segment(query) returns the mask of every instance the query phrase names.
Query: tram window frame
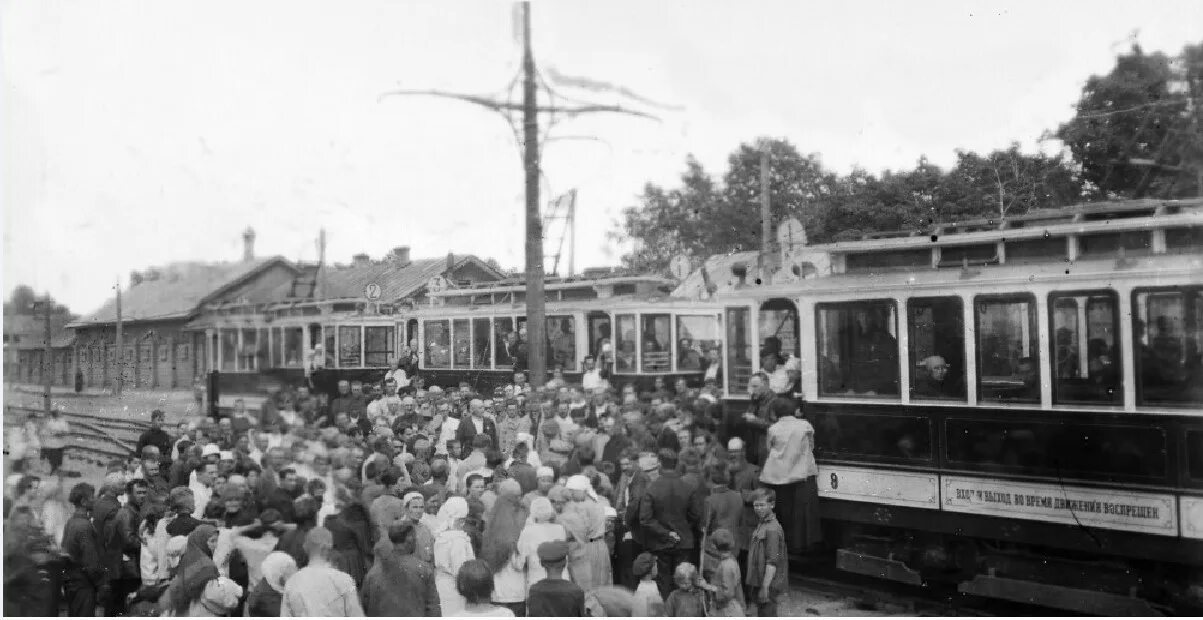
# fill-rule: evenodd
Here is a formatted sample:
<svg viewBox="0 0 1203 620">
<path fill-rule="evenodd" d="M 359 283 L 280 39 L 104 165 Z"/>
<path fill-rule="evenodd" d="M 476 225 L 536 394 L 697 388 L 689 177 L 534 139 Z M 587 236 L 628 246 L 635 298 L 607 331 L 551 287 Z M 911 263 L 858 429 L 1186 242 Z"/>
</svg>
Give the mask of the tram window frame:
<svg viewBox="0 0 1203 620">
<path fill-rule="evenodd" d="M 1040 405 L 1041 399 L 1042 361 L 1040 346 L 1039 324 L 1036 295 L 1029 293 L 1013 293 L 1011 294 L 992 294 L 978 295 L 974 296 L 973 313 L 975 332 L 975 353 L 977 373 L 974 379 L 977 384 L 978 404 L 1005 404 Z M 984 371 L 985 366 L 983 358 L 984 347 L 982 341 L 983 333 L 981 304 L 1016 304 L 1027 303 L 1029 357 L 1034 371 L 1034 379 L 1027 390 L 1033 393 L 1032 397 L 1013 398 L 989 397 L 986 392 L 990 389 L 983 385 L 983 379 L 986 375 Z"/>
<path fill-rule="evenodd" d="M 614 328 L 612 334 L 615 343 L 614 352 L 614 374 L 639 374 L 641 351 L 639 336 L 640 328 L 639 317 L 636 313 L 614 314 Z M 622 358 L 622 346 L 629 341 L 634 347 L 632 362 L 626 367 L 620 368 L 619 363 Z M 631 331 L 634 335 L 632 340 L 624 339 L 623 325 L 629 321 Z"/>
<path fill-rule="evenodd" d="M 472 317 L 471 322 L 472 354 L 472 369 L 491 369 L 493 364 L 492 337 L 492 322 L 491 317 Z M 481 331 L 483 327 L 483 339 Z"/>
<path fill-rule="evenodd" d="M 518 333 L 515 318 L 511 315 L 491 317 L 492 329 L 494 334 L 493 367 L 496 369 L 513 369 L 512 358 L 509 363 L 504 363 L 498 356 L 504 354 L 505 348 L 505 343 L 509 333 Z M 508 331 L 502 332 L 502 324 L 508 324 Z"/>
<path fill-rule="evenodd" d="M 1197 408 L 1203 404 L 1203 398 L 1175 400 L 1149 400 L 1149 391 L 1145 385 L 1145 361 L 1142 354 L 1142 338 L 1149 334 L 1149 321 L 1141 316 L 1147 315 L 1147 296 L 1143 308 L 1140 303 L 1141 295 L 1151 295 L 1173 293 L 1181 295 L 1183 307 L 1182 328 L 1182 372 L 1189 372 L 1191 330 L 1190 321 L 1194 320 L 1194 328 L 1193 332 L 1197 334 L 1194 355 L 1199 356 L 1203 346 L 1203 315 L 1203 286 L 1170 286 L 1166 287 L 1143 287 L 1132 289 L 1130 313 L 1133 333 L 1132 352 L 1135 375 L 1137 405 L 1147 407 L 1160 407 L 1176 409 L 1189 408 Z M 1192 384 L 1189 376 L 1184 376 L 1182 384 L 1188 387 Z M 1191 295 L 1194 295 L 1194 317 L 1191 312 Z M 1150 338 L 1149 351 L 1154 354 Z"/>
<path fill-rule="evenodd" d="M 718 348 L 721 360 L 722 352 L 722 338 L 723 328 L 721 315 L 713 314 L 688 314 L 682 313 L 673 315 L 674 323 L 674 340 L 677 345 L 677 349 L 673 358 L 673 369 L 679 373 L 704 373 L 707 357 L 707 352 L 711 349 Z M 688 333 L 691 341 L 690 350 L 695 351 L 698 356 L 696 367 L 686 367 L 681 364 L 683 352 L 680 343 L 687 337 L 682 333 Z M 691 327 L 687 323 L 695 321 L 709 321 L 714 338 L 699 338 L 693 335 Z"/>
<path fill-rule="evenodd" d="M 258 354 L 260 350 L 259 346 L 258 331 L 256 328 L 241 328 L 241 341 L 239 342 L 238 361 L 237 371 L 253 372 L 257 370 L 258 366 Z M 248 339 L 248 335 L 252 336 Z"/>
<path fill-rule="evenodd" d="M 672 372 L 674 355 L 676 349 L 674 339 L 672 313 L 665 312 L 663 313 L 640 313 L 638 323 L 639 369 L 642 374 L 668 374 Z M 667 352 L 667 358 L 663 368 L 653 367 L 649 370 L 648 357 L 649 353 L 659 354 Z M 646 333 L 650 331 L 658 347 L 664 347 L 661 351 L 648 351 L 644 344 L 647 340 Z M 665 338 L 666 346 L 661 344 L 654 334 L 660 330 L 661 320 L 666 328 L 667 334 Z M 648 329 L 649 321 L 651 321 L 652 329 Z"/>
<path fill-rule="evenodd" d="M 362 326 L 351 326 L 341 325 L 337 327 L 338 339 L 338 354 L 337 356 L 339 368 L 362 368 L 364 363 L 363 352 L 363 333 Z M 350 351 L 350 346 L 354 346 L 358 351 L 358 355 L 345 355 L 345 351 Z M 350 345 L 346 338 L 349 335 L 354 342 L 355 340 L 355 345 Z"/>
<path fill-rule="evenodd" d="M 282 367 L 295 368 L 300 368 L 305 366 L 305 358 L 304 327 L 285 327 L 283 330 L 282 354 L 281 363 Z M 290 335 L 295 335 L 295 346 L 290 349 L 289 345 L 290 341 Z M 295 354 L 295 363 L 289 363 L 289 356 L 290 351 Z"/>
<path fill-rule="evenodd" d="M 396 352 L 394 348 L 395 338 L 395 327 L 391 325 L 370 325 L 363 328 L 362 346 L 363 350 L 363 367 L 370 368 L 388 368 L 390 360 L 394 359 Z M 370 348 L 371 337 L 368 332 L 380 333 L 372 330 L 384 330 L 383 349 Z M 376 364 L 371 356 L 377 356 L 383 353 L 383 363 Z"/>
<path fill-rule="evenodd" d="M 451 318 L 450 340 L 451 344 L 451 368 L 458 370 L 470 369 L 472 360 L 472 339 L 470 318 L 465 317 Z M 466 345 L 466 349 L 461 348 L 461 345 Z"/>
<path fill-rule="evenodd" d="M 238 368 L 238 357 L 239 353 L 238 340 L 238 329 L 226 328 L 228 329 L 219 329 L 219 342 L 220 346 L 219 353 L 219 364 L 221 372 L 235 372 Z"/>
<path fill-rule="evenodd" d="M 1123 351 L 1120 326 L 1119 294 L 1110 289 L 1085 289 L 1072 291 L 1059 291 L 1048 294 L 1047 305 L 1049 332 L 1047 336 L 1049 348 L 1052 392 L 1052 403 L 1056 405 L 1078 405 L 1123 406 Z M 1087 344 L 1087 366 L 1089 366 L 1089 344 L 1091 337 L 1089 316 L 1091 305 L 1103 299 L 1111 303 L 1111 317 L 1110 326 L 1113 342 L 1109 356 L 1113 361 L 1116 383 L 1111 397 L 1103 399 L 1072 399 L 1064 395 L 1068 390 L 1060 383 L 1073 378 L 1063 379 L 1058 372 L 1058 348 L 1057 337 L 1058 327 L 1057 302 L 1070 299 L 1075 305 L 1075 324 L 1077 343 L 1075 354 L 1079 355 L 1078 363 L 1081 368 L 1082 337 L 1084 333 Z M 1084 312 L 1087 318 L 1085 326 L 1077 322 L 1079 312 Z M 1078 308 L 1079 298 L 1084 298 L 1085 308 Z M 1089 370 L 1085 380 L 1089 381 Z"/>
<path fill-rule="evenodd" d="M 726 350 L 722 358 L 722 370 L 727 382 L 727 394 L 746 394 L 751 377 L 757 368 L 756 362 L 753 358 L 755 346 L 752 325 L 752 308 L 748 306 L 728 306 L 723 310 L 726 320 L 724 335 Z"/>
<path fill-rule="evenodd" d="M 421 360 L 424 368 L 435 369 L 448 369 L 452 368 L 451 331 L 450 319 L 426 319 L 422 321 L 420 346 L 422 350 Z M 445 363 L 434 364 L 431 357 L 432 350 L 427 340 L 430 336 L 429 326 L 433 324 L 440 324 L 441 332 L 446 342 L 438 343 L 446 348 L 447 353 Z"/>
<path fill-rule="evenodd" d="M 816 303 L 815 308 L 815 357 L 818 380 L 819 396 L 827 398 L 850 398 L 859 399 L 863 398 L 896 401 L 901 399 L 901 359 L 898 355 L 898 339 L 899 329 L 898 302 L 891 298 L 874 298 L 831 302 Z M 827 356 L 823 355 L 823 348 L 826 342 L 826 326 L 824 322 L 824 313 L 834 311 L 847 312 L 874 305 L 886 308 L 893 313 L 893 321 L 894 389 L 893 393 L 884 393 L 880 390 L 857 391 L 853 389 L 838 392 L 825 390 L 825 379 Z M 849 369 L 848 376 L 854 379 L 862 375 L 853 369 Z M 841 349 L 840 356 L 846 353 Z M 853 363 L 849 355 L 849 364 Z"/>
<path fill-rule="evenodd" d="M 576 320 L 572 314 L 558 314 L 545 316 L 545 335 L 547 354 L 547 370 L 553 370 L 558 366 L 569 373 L 577 371 Z M 567 358 L 565 362 L 557 361 L 555 343 L 552 339 L 552 327 L 556 326 L 565 337 L 568 343 Z M 570 328 L 566 333 L 561 329 L 565 321 Z"/>
<path fill-rule="evenodd" d="M 965 346 L 966 336 L 964 310 L 964 300 L 958 296 L 926 296 L 908 298 L 906 302 L 908 339 L 907 356 L 910 372 L 908 391 L 911 401 L 967 402 L 967 378 L 968 366 Z M 959 330 L 956 336 L 956 344 L 948 344 L 950 350 L 943 351 L 933 343 L 931 354 L 920 359 L 916 344 L 919 340 L 917 333 L 918 327 L 915 322 L 915 310 L 926 307 L 931 307 L 937 304 L 948 304 L 952 306 L 956 316 Z M 928 358 L 937 355 L 945 360 L 945 373 L 956 373 L 959 378 L 959 393 L 954 395 L 929 395 L 916 393 L 916 382 L 922 378 L 919 369 Z M 939 326 L 933 319 L 932 328 L 934 334 L 944 333 L 944 326 Z"/>
</svg>

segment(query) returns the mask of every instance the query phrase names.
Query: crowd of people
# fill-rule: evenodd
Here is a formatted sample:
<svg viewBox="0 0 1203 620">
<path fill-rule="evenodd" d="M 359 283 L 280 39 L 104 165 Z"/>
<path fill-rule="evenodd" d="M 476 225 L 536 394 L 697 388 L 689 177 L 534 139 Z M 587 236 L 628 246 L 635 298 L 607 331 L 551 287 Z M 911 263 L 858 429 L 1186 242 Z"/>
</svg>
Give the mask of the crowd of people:
<svg viewBox="0 0 1203 620">
<path fill-rule="evenodd" d="M 725 408 L 714 384 L 667 386 L 660 378 L 649 393 L 594 378 L 585 386 L 568 384 L 559 373 L 546 385 L 533 387 L 519 371 L 510 383 L 484 395 L 465 384 L 445 389 L 387 375 L 376 387 L 341 381 L 333 398 L 316 397 L 308 386 L 273 391 L 260 408 L 238 401 L 226 416 L 194 419 L 168 429 L 163 411 L 154 411 L 131 459 L 113 461 L 98 489 L 83 481 L 67 487 L 58 472 L 43 478 L 28 472 L 10 474 L 5 505 L 5 614 L 56 615 L 64 602 L 70 616 L 117 615 L 220 616 L 702 616 L 774 615 L 788 585 L 789 555 L 815 547 L 820 539 L 812 429 L 796 396 L 796 376 L 753 376 L 749 410 Z"/>
</svg>

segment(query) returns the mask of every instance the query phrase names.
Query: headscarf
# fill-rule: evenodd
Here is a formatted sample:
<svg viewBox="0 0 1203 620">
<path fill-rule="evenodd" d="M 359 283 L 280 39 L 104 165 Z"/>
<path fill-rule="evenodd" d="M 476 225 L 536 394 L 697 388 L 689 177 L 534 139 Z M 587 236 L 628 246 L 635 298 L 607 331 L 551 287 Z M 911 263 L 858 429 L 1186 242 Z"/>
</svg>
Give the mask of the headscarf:
<svg viewBox="0 0 1203 620">
<path fill-rule="evenodd" d="M 274 551 L 266 556 L 260 567 L 263 581 L 275 591 L 282 594 L 287 581 L 298 569 L 295 561 L 289 554 L 279 551 Z"/>
<path fill-rule="evenodd" d="M 224 616 L 236 607 L 243 591 L 242 587 L 230 579 L 222 577 L 208 581 L 200 598 L 201 605 L 209 612 L 217 616 Z"/>
<path fill-rule="evenodd" d="M 556 516 L 555 510 L 548 498 L 544 497 L 537 497 L 531 502 L 530 511 L 527 521 L 528 525 L 534 524 L 549 523 L 553 522 Z"/>
<path fill-rule="evenodd" d="M 567 490 L 574 491 L 581 491 L 585 492 L 587 496 L 595 501 L 598 501 L 598 496 L 594 491 L 590 482 L 586 476 L 577 474 L 568 478 L 565 486 Z"/>
<path fill-rule="evenodd" d="M 178 566 L 175 578 L 169 587 L 170 595 L 167 600 L 178 616 L 185 615 L 190 604 L 200 598 L 209 582 L 218 578 L 220 574 L 212 558 L 212 551 L 208 545 L 209 539 L 217 534 L 217 528 L 208 524 L 200 524 L 187 537 L 187 546 Z"/>
<path fill-rule="evenodd" d="M 463 497 L 455 496 L 446 500 L 439 509 L 436 517 L 435 532 L 433 532 L 436 536 L 440 533 L 453 528 L 456 521 L 467 517 L 469 513 L 467 501 Z"/>
</svg>

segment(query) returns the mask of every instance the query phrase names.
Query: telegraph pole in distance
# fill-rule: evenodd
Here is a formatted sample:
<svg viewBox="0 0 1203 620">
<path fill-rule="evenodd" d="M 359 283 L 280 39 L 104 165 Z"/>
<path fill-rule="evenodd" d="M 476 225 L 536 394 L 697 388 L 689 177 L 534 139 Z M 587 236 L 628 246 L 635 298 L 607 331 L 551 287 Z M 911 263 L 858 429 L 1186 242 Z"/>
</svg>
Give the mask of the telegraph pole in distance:
<svg viewBox="0 0 1203 620">
<path fill-rule="evenodd" d="M 546 355 L 543 247 L 543 225 L 539 208 L 540 157 L 538 114 L 545 113 L 570 118 L 585 114 L 603 112 L 624 114 L 658 120 L 655 116 L 616 105 L 582 104 L 573 106 L 539 105 L 537 96 L 540 79 L 533 56 L 531 33 L 531 14 L 529 1 L 523 1 L 521 21 L 523 29 L 522 101 L 520 105 L 505 101 L 482 96 L 433 90 L 400 90 L 384 93 L 381 98 L 392 95 L 424 95 L 455 99 L 478 105 L 500 113 L 514 125 L 511 113 L 522 112 L 522 129 L 519 140 L 523 148 L 523 164 L 525 175 L 525 236 L 528 378 L 533 385 L 543 385 L 546 380 Z"/>
<path fill-rule="evenodd" d="M 523 108 L 526 229 L 525 235 L 527 340 L 529 373 L 531 383 L 537 386 L 544 385 L 546 381 L 545 338 L 545 314 L 543 248 L 543 232 L 539 201 L 540 162 L 539 157 L 537 103 L 537 90 L 534 59 L 532 49 L 530 2 L 522 2 L 523 41 Z"/>
</svg>

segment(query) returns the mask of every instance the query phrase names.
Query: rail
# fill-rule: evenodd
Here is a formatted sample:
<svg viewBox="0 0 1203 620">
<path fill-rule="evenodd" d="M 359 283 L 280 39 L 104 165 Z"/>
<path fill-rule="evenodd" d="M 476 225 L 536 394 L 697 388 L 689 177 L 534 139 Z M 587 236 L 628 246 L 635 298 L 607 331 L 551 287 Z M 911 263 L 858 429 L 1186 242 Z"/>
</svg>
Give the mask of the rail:
<svg viewBox="0 0 1203 620">
<path fill-rule="evenodd" d="M 71 429 L 67 434 L 68 441 L 64 447 L 67 454 L 74 453 L 83 460 L 98 465 L 105 465 L 109 459 L 128 457 L 135 452 L 137 437 L 151 426 L 147 423 L 134 420 L 118 419 L 95 415 L 62 411 L 61 415 L 68 420 Z M 44 411 L 40 408 L 9 405 L 5 407 L 5 421 L 17 419 L 14 414 Z M 103 461 L 93 459 L 96 457 L 103 458 Z"/>
</svg>

